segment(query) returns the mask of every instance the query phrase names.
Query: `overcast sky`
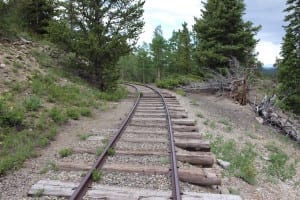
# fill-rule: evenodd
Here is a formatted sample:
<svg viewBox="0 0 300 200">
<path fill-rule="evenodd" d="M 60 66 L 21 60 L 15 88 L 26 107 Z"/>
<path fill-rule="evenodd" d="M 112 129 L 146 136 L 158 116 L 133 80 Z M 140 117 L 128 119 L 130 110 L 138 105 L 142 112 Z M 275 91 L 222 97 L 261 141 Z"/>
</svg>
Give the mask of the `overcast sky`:
<svg viewBox="0 0 300 200">
<path fill-rule="evenodd" d="M 284 32 L 283 28 L 282 28 L 284 16 L 283 11 L 285 7 L 285 0 L 244 0 L 246 4 L 246 14 L 244 18 L 251 21 L 256 25 L 262 25 L 262 28 L 257 37 L 260 41 L 256 48 L 259 53 L 258 59 L 267 66 L 271 66 L 275 63 L 275 58 L 279 56 L 280 46 Z M 144 41 L 150 43 L 152 39 L 154 30 L 156 26 L 161 25 L 166 40 L 170 38 L 173 30 L 177 30 L 181 28 L 181 24 L 185 21 L 189 24 L 190 29 L 195 22 L 193 16 L 200 17 L 200 10 L 202 6 L 201 0 L 146 0 L 144 17 L 145 21 L 144 33 L 140 37 L 140 43 Z"/>
</svg>

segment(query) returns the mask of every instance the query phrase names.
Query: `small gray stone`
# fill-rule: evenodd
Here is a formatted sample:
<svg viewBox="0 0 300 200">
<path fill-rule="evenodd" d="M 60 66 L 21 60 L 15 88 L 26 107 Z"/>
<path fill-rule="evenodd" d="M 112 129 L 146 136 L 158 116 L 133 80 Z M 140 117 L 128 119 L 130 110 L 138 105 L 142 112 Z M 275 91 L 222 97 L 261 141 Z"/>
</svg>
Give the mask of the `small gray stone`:
<svg viewBox="0 0 300 200">
<path fill-rule="evenodd" d="M 260 117 L 256 117 L 256 120 L 261 124 L 263 124 L 264 120 L 264 119 Z"/>
<path fill-rule="evenodd" d="M 217 159 L 217 162 L 222 168 L 227 169 L 230 167 L 230 162 L 224 161 L 220 159 Z"/>
<path fill-rule="evenodd" d="M 267 161 L 270 161 L 272 159 L 268 158 L 270 157 L 264 156 L 262 158 Z"/>
<path fill-rule="evenodd" d="M 5 68 L 7 66 L 3 63 L 1 63 L 0 66 L 0 68 Z"/>
</svg>

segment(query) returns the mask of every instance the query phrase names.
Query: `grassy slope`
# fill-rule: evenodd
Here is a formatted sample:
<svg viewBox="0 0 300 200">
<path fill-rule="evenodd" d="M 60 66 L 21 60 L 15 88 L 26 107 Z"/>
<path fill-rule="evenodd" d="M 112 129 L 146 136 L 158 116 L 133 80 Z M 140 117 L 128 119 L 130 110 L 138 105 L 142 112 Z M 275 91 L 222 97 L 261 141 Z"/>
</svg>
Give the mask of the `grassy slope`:
<svg viewBox="0 0 300 200">
<path fill-rule="evenodd" d="M 25 160 L 31 157 L 37 156 L 39 147 L 45 147 L 54 138 L 57 133 L 57 128 L 65 123 L 70 119 L 78 120 L 82 116 L 88 117 L 92 116 L 93 109 L 106 107 L 106 100 L 118 100 L 126 95 L 125 90 L 119 89 L 115 92 L 109 93 L 104 93 L 90 86 L 82 80 L 63 71 L 57 64 L 59 59 L 64 59 L 64 56 L 59 56 L 51 57 L 48 52 L 52 52 L 50 47 L 38 44 L 30 45 L 16 45 L 0 43 L 0 62 L 5 63 L 5 67 L 0 69 L 0 176 L 10 170 L 19 168 Z"/>
</svg>

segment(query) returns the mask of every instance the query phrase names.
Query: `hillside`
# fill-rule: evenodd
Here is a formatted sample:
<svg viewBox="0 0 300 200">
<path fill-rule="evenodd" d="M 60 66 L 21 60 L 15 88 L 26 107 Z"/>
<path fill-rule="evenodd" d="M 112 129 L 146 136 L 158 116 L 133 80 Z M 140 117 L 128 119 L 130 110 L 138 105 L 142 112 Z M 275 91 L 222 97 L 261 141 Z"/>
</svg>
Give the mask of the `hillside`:
<svg viewBox="0 0 300 200">
<path fill-rule="evenodd" d="M 21 40 L 13 43 L 9 43 L 4 41 L 0 43 L 0 106 L 0 175 L 4 174 L 9 170 L 19 168 L 26 159 L 39 155 L 39 148 L 46 146 L 49 142 L 55 138 L 59 127 L 67 123 L 69 119 L 76 120 L 82 117 L 93 117 L 93 109 L 105 109 L 108 107 L 107 100 L 116 100 L 126 95 L 125 90 L 119 89 L 111 93 L 104 93 L 89 85 L 83 80 L 64 71 L 62 63 L 66 62 L 64 54 L 58 54 L 56 48 L 51 44 L 43 45 L 40 43 Z"/>
</svg>

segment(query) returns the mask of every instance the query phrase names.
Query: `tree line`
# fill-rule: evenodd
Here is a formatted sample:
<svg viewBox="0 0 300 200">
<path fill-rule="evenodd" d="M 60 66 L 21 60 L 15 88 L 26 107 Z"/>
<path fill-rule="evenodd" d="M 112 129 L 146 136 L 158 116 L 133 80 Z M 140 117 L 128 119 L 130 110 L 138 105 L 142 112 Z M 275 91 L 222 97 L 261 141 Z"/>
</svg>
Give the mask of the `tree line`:
<svg viewBox="0 0 300 200">
<path fill-rule="evenodd" d="M 261 26 L 254 26 L 252 22 L 243 20 L 243 16 L 245 12 L 245 5 L 243 1 L 233 0 L 223 0 L 221 1 L 211 0 L 204 3 L 204 8 L 200 17 L 195 19 L 192 30 L 188 30 L 188 25 L 185 21 L 179 30 L 174 30 L 170 39 L 165 39 L 163 36 L 162 26 L 157 26 L 153 33 L 153 38 L 150 44 L 144 44 L 135 49 L 135 51 L 126 58 L 120 60 L 119 65 L 123 70 L 124 79 L 148 82 L 175 74 L 205 76 L 205 71 L 210 70 L 223 73 L 231 66 L 234 59 L 236 59 L 245 67 L 261 67 L 261 63 L 257 60 L 256 56 L 255 47 L 258 41 L 255 37 Z M 152 77 L 147 79 L 142 75 L 146 73 Z M 137 66 L 133 68 L 129 66 Z"/>
</svg>

